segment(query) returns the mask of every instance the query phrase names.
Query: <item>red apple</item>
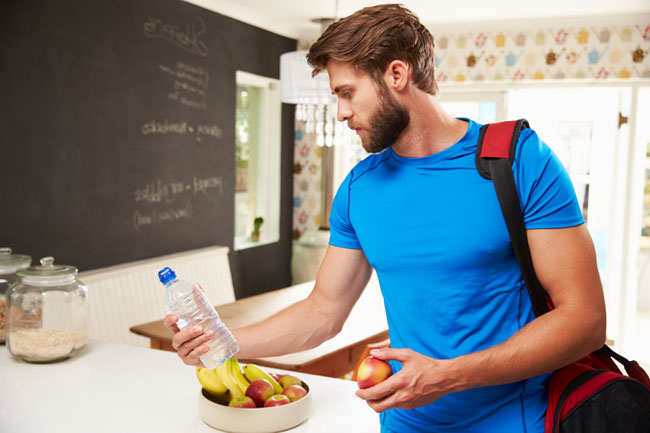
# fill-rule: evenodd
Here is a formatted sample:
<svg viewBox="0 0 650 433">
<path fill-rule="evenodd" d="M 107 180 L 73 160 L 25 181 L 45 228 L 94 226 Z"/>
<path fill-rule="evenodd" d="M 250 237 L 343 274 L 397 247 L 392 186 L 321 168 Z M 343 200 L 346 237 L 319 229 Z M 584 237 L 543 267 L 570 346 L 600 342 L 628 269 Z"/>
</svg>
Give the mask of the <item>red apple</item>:
<svg viewBox="0 0 650 433">
<path fill-rule="evenodd" d="M 276 373 L 270 372 L 267 373 L 274 379 L 279 382 L 279 380 L 281 377 L 282 376 L 278 376 Z"/>
<path fill-rule="evenodd" d="M 288 386 L 295 385 L 301 386 L 302 385 L 302 381 L 298 378 L 295 376 L 288 374 L 286 374 L 281 376 L 279 381 L 280 385 L 284 388 L 287 388 Z"/>
<path fill-rule="evenodd" d="M 308 392 L 301 386 L 297 385 L 290 385 L 283 389 L 282 395 L 288 396 L 292 403 L 304 397 Z"/>
<path fill-rule="evenodd" d="M 257 407 L 263 407 L 266 400 L 274 394 L 274 388 L 268 380 L 264 379 L 256 379 L 248 386 L 246 390 L 245 395 L 253 399 Z"/>
<path fill-rule="evenodd" d="M 358 369 L 357 374 L 357 383 L 359 388 L 363 389 L 371 387 L 385 380 L 393 374 L 392 367 L 385 361 L 370 356 L 363 360 Z"/>
<path fill-rule="evenodd" d="M 246 396 L 242 396 L 240 397 L 236 397 L 231 400 L 228 405 L 228 406 L 232 407 L 243 408 L 255 408 L 257 407 L 255 401 L 250 397 Z"/>
<path fill-rule="evenodd" d="M 275 394 L 268 398 L 264 404 L 264 407 L 270 407 L 279 406 L 291 403 L 291 400 L 285 395 L 279 394 Z"/>
</svg>

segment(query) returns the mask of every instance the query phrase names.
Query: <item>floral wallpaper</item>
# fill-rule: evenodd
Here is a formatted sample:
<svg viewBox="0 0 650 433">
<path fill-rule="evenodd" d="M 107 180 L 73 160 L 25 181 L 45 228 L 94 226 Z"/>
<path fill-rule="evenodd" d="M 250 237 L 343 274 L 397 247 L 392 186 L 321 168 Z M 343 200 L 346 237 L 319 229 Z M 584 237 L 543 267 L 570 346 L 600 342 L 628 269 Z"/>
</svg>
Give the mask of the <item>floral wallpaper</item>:
<svg viewBox="0 0 650 433">
<path fill-rule="evenodd" d="M 317 146 L 314 132 L 308 135 L 305 131 L 305 122 L 296 120 L 294 135 L 294 159 L 293 182 L 294 195 L 293 200 L 293 239 L 297 240 L 305 230 L 317 230 L 320 225 L 321 197 L 322 147 Z"/>
<path fill-rule="evenodd" d="M 524 30 L 507 30 L 436 33 L 434 28 L 436 78 L 439 83 L 496 82 L 514 82 L 532 80 L 595 79 L 597 80 L 641 78 L 650 79 L 650 18 L 644 22 L 604 26 L 589 25 L 570 27 L 543 27 Z"/>
</svg>

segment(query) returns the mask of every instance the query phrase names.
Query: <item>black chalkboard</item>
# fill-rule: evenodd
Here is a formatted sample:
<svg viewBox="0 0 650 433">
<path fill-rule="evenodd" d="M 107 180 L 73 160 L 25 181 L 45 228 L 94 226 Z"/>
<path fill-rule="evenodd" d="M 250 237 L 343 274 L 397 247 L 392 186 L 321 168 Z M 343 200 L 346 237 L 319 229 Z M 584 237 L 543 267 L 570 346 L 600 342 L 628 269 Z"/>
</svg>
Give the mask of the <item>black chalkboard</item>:
<svg viewBox="0 0 650 433">
<path fill-rule="evenodd" d="M 212 245 L 232 246 L 234 226 L 234 163 L 235 73 L 238 68 L 277 77 L 279 54 L 295 49 L 295 40 L 280 37 L 178 0 L 76 0 L 46 1 L 8 0 L 0 5 L 1 68 L 0 80 L 0 243 L 35 258 L 52 254 L 58 262 L 74 265 L 83 270 Z M 251 62 L 265 65 L 258 72 Z M 250 50 L 266 51 L 262 57 Z M 273 59 L 268 66 L 264 56 Z"/>
</svg>

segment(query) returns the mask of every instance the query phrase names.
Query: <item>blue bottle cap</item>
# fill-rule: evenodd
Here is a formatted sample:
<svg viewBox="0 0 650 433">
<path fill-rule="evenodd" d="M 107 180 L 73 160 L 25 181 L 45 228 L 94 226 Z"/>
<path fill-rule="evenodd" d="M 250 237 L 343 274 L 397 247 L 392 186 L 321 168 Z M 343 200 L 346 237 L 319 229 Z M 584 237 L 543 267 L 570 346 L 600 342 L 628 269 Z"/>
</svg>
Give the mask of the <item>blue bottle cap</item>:
<svg viewBox="0 0 650 433">
<path fill-rule="evenodd" d="M 160 282 L 164 285 L 173 280 L 176 279 L 176 275 L 174 271 L 169 267 L 165 267 L 165 268 L 158 272 L 158 275 Z"/>
</svg>

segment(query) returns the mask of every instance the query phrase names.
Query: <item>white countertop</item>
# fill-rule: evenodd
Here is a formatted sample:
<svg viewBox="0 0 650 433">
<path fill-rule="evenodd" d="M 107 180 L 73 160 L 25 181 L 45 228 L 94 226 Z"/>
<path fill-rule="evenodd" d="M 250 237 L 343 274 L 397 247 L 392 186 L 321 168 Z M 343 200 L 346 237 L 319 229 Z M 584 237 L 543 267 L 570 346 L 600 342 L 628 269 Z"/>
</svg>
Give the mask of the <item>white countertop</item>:
<svg viewBox="0 0 650 433">
<path fill-rule="evenodd" d="M 50 364 L 29 364 L 12 357 L 5 345 L 0 347 L 0 432 L 5 433 L 143 433 L 148 432 L 169 433 L 219 432 L 200 421 L 197 404 L 200 387 L 193 368 L 183 365 L 174 353 L 125 345 L 91 341 L 85 349 L 69 360 Z M 311 416 L 307 421 L 288 431 L 299 433 L 362 432 L 379 432 L 379 416 L 354 395 L 356 382 L 305 374 L 298 375 L 311 386 L 313 396 Z"/>
</svg>

